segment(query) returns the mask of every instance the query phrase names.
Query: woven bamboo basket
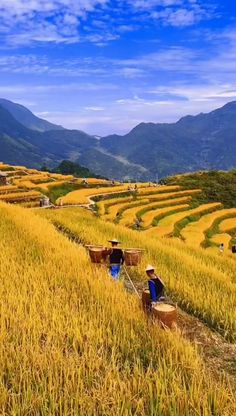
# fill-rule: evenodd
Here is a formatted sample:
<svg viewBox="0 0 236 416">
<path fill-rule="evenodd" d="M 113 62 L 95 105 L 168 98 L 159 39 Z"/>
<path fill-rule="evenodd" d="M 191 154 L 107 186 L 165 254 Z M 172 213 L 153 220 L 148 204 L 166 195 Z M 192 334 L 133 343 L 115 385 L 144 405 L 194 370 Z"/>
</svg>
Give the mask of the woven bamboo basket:
<svg viewBox="0 0 236 416">
<path fill-rule="evenodd" d="M 171 329 L 176 328 L 177 324 L 177 307 L 174 305 L 166 303 L 157 303 L 153 306 L 152 310 L 154 318 L 164 327 L 170 328 Z"/>
<path fill-rule="evenodd" d="M 142 256 L 142 250 L 133 248 L 135 249 L 126 249 L 124 250 L 125 264 L 127 266 L 136 266 L 140 264 Z"/>
</svg>

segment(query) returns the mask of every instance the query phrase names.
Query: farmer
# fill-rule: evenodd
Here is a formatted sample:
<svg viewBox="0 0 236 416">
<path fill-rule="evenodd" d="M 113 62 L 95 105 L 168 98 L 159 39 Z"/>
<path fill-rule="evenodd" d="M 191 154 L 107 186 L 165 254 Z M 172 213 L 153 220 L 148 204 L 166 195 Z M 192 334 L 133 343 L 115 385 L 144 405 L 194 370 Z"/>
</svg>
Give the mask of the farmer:
<svg viewBox="0 0 236 416">
<path fill-rule="evenodd" d="M 141 219 L 139 218 L 137 218 L 135 222 L 135 228 L 138 230 L 140 230 L 141 226 Z"/>
<path fill-rule="evenodd" d="M 165 287 L 163 282 L 160 277 L 156 275 L 154 267 L 150 265 L 149 264 L 146 268 L 146 273 L 149 278 L 148 283 L 149 289 L 150 291 L 151 301 L 154 302 L 158 301 L 164 295 L 164 291 Z"/>
<path fill-rule="evenodd" d="M 224 243 L 221 243 L 219 247 L 220 254 L 221 253 L 225 252 L 224 251 Z"/>
<path fill-rule="evenodd" d="M 119 248 L 118 247 L 119 241 L 115 239 L 109 240 L 112 246 L 110 250 L 109 248 L 108 252 L 110 267 L 110 273 L 113 279 L 117 280 L 119 277 L 120 271 L 122 266 L 124 262 L 124 256 L 123 251 Z"/>
</svg>

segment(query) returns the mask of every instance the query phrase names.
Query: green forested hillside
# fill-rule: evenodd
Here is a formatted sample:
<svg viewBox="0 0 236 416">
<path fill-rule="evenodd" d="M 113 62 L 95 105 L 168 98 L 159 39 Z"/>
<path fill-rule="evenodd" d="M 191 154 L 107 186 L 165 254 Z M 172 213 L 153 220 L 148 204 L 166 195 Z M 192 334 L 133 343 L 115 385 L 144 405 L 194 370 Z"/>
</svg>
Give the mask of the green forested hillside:
<svg viewBox="0 0 236 416">
<path fill-rule="evenodd" d="M 191 173 L 183 175 L 179 175 L 167 177 L 162 180 L 161 183 L 174 185 L 174 184 L 183 186 L 186 189 L 191 189 L 198 188 L 202 189 L 202 193 L 198 195 L 194 198 L 196 202 L 202 203 L 213 202 L 217 201 L 221 202 L 224 206 L 226 208 L 236 207 L 236 169 L 227 172 L 223 171 L 214 171 Z"/>
</svg>

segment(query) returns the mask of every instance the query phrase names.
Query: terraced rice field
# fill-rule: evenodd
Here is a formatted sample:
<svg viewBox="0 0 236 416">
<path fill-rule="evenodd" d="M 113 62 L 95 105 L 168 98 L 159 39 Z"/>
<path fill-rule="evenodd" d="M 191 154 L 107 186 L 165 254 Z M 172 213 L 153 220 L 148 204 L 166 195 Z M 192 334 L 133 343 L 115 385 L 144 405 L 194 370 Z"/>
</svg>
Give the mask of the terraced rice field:
<svg viewBox="0 0 236 416">
<path fill-rule="evenodd" d="M 155 219 L 157 221 L 162 217 L 174 212 L 176 213 L 180 211 L 183 211 L 189 208 L 189 204 L 177 204 L 175 205 L 174 205 L 162 208 L 157 208 L 153 210 L 151 210 L 147 212 L 141 216 L 142 222 L 142 227 L 150 227 Z"/>
<path fill-rule="evenodd" d="M 172 205 L 172 200 L 182 196 L 182 197 L 186 196 L 190 197 L 195 194 L 195 190 L 183 190 L 185 191 L 173 192 L 157 193 L 154 198 L 153 194 L 152 196 L 148 195 L 149 203 L 145 203 L 145 210 L 148 206 L 152 207 L 158 204 L 158 202 L 162 202 L 163 205 Z M 140 210 L 142 209 L 142 204 L 140 204 L 140 208 L 138 205 L 138 207 L 130 208 L 128 204 L 126 208 L 127 209 L 122 209 L 122 217 L 119 222 L 120 224 L 130 226 L 134 223 Z"/>
<path fill-rule="evenodd" d="M 16 192 L 8 194 L 2 195 L 0 195 L 0 200 L 3 201 L 7 202 L 12 203 L 19 201 L 26 201 L 40 199 L 41 195 L 42 197 L 41 193 L 34 191 L 30 191 L 26 192 Z"/>
<path fill-rule="evenodd" d="M 231 209 L 223 209 L 207 214 L 203 216 L 197 221 L 193 223 L 188 224 L 181 232 L 181 234 L 187 244 L 198 246 L 202 245 L 204 242 L 206 237 L 206 233 L 213 225 L 215 221 L 225 217 L 225 216 L 236 215 L 236 207 Z"/>
<path fill-rule="evenodd" d="M 0 194 L 5 194 L 17 191 L 18 190 L 17 186 L 9 185 L 5 185 L 7 186 L 0 186 Z"/>
<path fill-rule="evenodd" d="M 225 249 L 227 249 L 229 248 L 229 244 L 232 238 L 231 235 L 230 235 L 226 233 L 218 233 L 220 234 L 215 234 L 210 240 L 210 242 L 216 244 L 218 247 L 222 242 L 224 245 Z"/>
<path fill-rule="evenodd" d="M 141 205 L 142 206 L 146 204 L 149 204 L 149 199 L 143 198 L 144 199 L 131 200 L 129 203 L 125 202 L 127 203 L 122 202 L 122 203 L 110 206 L 108 210 L 108 214 L 104 215 L 103 218 L 103 219 L 112 221 L 116 219 L 116 218 L 122 210 L 130 209 L 134 209 L 134 210 L 138 207 L 139 209 Z"/>
<path fill-rule="evenodd" d="M 225 232 L 233 230 L 236 230 L 236 215 L 235 217 L 226 219 L 220 222 L 219 227 L 219 231 L 221 232 Z"/>
<path fill-rule="evenodd" d="M 114 220 L 118 214 L 124 213 L 128 209 L 132 207 L 126 202 L 139 201 L 141 206 L 141 202 L 145 202 L 145 205 L 147 200 L 151 203 L 154 203 L 154 201 L 163 200 L 174 197 L 176 195 L 180 196 L 184 195 L 188 195 L 195 194 L 195 190 L 191 191 L 186 191 L 170 192 L 168 191 L 172 190 L 177 187 L 162 187 L 156 188 L 156 193 L 151 192 L 150 196 L 148 193 L 149 188 L 144 188 L 142 194 L 138 194 L 135 199 L 131 196 L 132 197 L 125 197 L 106 199 L 105 201 L 101 201 L 97 203 L 98 211 L 101 216 L 105 215 L 106 211 L 108 211 L 107 214 L 109 214 L 109 220 Z M 114 204 L 114 208 L 110 209 L 111 208 Z"/>
<path fill-rule="evenodd" d="M 204 204 L 196 208 L 192 209 L 182 212 L 171 215 L 165 217 L 159 221 L 158 226 L 152 228 L 145 231 L 144 232 L 146 235 L 151 236 L 164 237 L 170 235 L 174 232 L 174 228 L 177 223 L 182 220 L 189 217 L 194 216 L 201 215 L 208 212 L 212 210 L 215 210 L 221 206 L 221 204 L 219 203 L 211 203 L 209 204 Z"/>
<path fill-rule="evenodd" d="M 96 203 L 98 210 L 99 215 L 103 216 L 104 214 L 105 216 L 107 209 L 109 212 L 110 208 L 111 207 L 117 205 L 121 203 L 124 204 L 128 202 L 133 201 L 133 197 L 131 196 L 127 197 L 122 197 L 118 198 L 116 197 L 112 198 L 112 197 L 108 199 L 102 200 Z M 117 213 L 116 211 L 115 215 L 115 217 Z"/>
<path fill-rule="evenodd" d="M 157 193 L 157 187 L 147 187 L 146 183 L 131 184 L 127 184 L 109 187 L 103 187 L 96 189 L 84 189 L 73 191 L 69 193 L 65 196 L 59 199 L 57 202 L 58 205 L 69 205 L 84 204 L 88 204 L 93 196 L 99 195 L 103 195 L 119 193 L 132 191 L 135 192 L 135 187 L 136 185 L 139 194 L 144 195 L 142 194 Z M 180 187 L 171 187 L 165 186 L 161 188 L 164 193 L 168 188 L 175 189 Z"/>
<path fill-rule="evenodd" d="M 91 188 L 89 189 L 82 189 L 70 192 L 65 196 L 58 199 L 57 202 L 58 205 L 71 205 L 84 204 L 88 204 L 90 203 L 90 199 L 94 196 L 99 195 L 113 194 L 123 192 L 128 192 L 128 185 L 126 184 L 127 185 L 122 185 L 110 187 L 102 187 L 98 189 Z"/>
<path fill-rule="evenodd" d="M 103 184 L 108 185 L 112 185 L 112 181 L 111 181 L 104 179 L 91 178 L 87 178 L 85 179 L 88 184 L 97 185 L 101 185 Z M 81 184 L 83 183 L 84 179 L 80 178 L 79 180 L 78 178 L 78 183 Z M 119 183 L 117 182 L 115 182 L 114 185 L 119 185 Z"/>
<path fill-rule="evenodd" d="M 145 194 L 146 195 L 150 195 L 163 192 L 170 191 L 178 191 L 180 188 L 180 186 L 174 185 L 166 186 L 167 185 L 163 186 L 146 186 L 142 188 L 139 189 L 139 194 L 141 195 Z"/>
</svg>

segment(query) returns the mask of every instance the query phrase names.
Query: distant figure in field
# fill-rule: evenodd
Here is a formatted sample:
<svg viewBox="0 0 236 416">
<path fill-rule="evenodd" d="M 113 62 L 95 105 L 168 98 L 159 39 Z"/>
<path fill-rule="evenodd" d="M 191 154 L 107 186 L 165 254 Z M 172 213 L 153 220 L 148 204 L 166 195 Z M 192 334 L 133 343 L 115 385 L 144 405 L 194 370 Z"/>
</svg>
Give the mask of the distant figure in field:
<svg viewBox="0 0 236 416">
<path fill-rule="evenodd" d="M 156 302 L 161 299 L 160 298 L 164 296 L 164 292 L 165 286 L 161 278 L 155 272 L 154 266 L 148 265 L 146 269 L 146 273 L 149 278 L 148 283 L 149 288 L 150 292 L 151 300 L 152 302 Z"/>
<path fill-rule="evenodd" d="M 110 269 L 110 273 L 111 277 L 115 280 L 119 279 L 119 275 L 121 270 L 121 266 L 123 265 L 124 261 L 124 255 L 122 249 L 118 248 L 119 241 L 115 239 L 111 239 L 113 240 L 109 240 L 112 246 L 111 248 L 106 250 L 106 253 L 109 257 Z"/>
<path fill-rule="evenodd" d="M 225 252 L 224 251 L 224 245 L 222 242 L 219 247 L 220 254 L 221 253 Z"/>
<path fill-rule="evenodd" d="M 138 231 L 141 227 L 141 220 L 138 218 L 137 218 L 135 223 L 135 227 Z"/>
</svg>

